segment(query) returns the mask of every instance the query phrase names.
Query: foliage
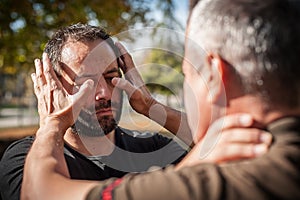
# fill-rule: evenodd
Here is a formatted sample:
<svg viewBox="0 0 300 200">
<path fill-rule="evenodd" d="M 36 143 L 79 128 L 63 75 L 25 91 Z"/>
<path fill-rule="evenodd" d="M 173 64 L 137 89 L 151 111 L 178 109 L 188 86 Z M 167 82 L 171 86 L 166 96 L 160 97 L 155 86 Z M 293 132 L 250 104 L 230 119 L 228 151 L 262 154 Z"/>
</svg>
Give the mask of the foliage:
<svg viewBox="0 0 300 200">
<path fill-rule="evenodd" d="M 178 56 L 173 53 L 168 51 L 156 50 L 152 50 L 149 54 L 146 60 L 147 63 L 152 63 L 145 69 L 147 70 L 142 72 L 144 80 L 151 92 L 155 92 L 169 96 L 170 95 L 177 95 L 182 88 L 183 80 L 183 75 L 181 69 L 182 57 Z"/>
<path fill-rule="evenodd" d="M 114 34 L 126 29 L 130 26 L 138 22 L 146 24 L 146 23 L 152 21 L 144 16 L 151 10 L 145 4 L 150 3 L 146 0 L 141 1 L 123 0 L 112 0 L 108 1 L 92 0 L 88 1 L 82 0 L 23 0 L 0 0 L 0 24 L 1 28 L 0 33 L 0 74 L 15 74 L 31 68 L 33 59 L 40 56 L 46 42 L 51 35 L 51 33 L 59 27 L 79 22 L 94 24 L 99 24 L 105 28 L 111 33 Z"/>
<path fill-rule="evenodd" d="M 29 73 L 33 71 L 33 62 L 34 58 L 40 57 L 47 41 L 51 37 L 52 33 L 60 27 L 79 22 L 102 26 L 112 35 L 119 33 L 132 27 L 139 23 L 145 26 L 163 26 L 167 24 L 174 26 L 177 24 L 172 12 L 174 8 L 173 0 L 157 0 L 153 7 L 152 0 L 111 0 L 107 1 L 101 0 L 6 0 L 0 0 L 0 104 L 7 91 L 14 96 L 22 97 L 26 94 L 31 94 L 31 83 Z M 159 9 L 163 14 L 165 23 L 156 22 L 151 13 Z M 26 84 L 21 86 L 17 83 L 22 83 Z"/>
</svg>

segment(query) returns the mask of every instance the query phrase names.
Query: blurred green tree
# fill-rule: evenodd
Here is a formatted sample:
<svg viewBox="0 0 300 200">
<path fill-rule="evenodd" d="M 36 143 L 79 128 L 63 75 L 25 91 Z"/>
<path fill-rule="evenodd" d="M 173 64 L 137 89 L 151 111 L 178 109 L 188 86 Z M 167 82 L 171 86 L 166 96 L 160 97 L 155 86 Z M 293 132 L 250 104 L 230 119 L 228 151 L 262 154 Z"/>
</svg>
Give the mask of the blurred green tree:
<svg viewBox="0 0 300 200">
<path fill-rule="evenodd" d="M 46 42 L 51 35 L 51 33 L 59 27 L 79 22 L 100 25 L 107 29 L 112 35 L 126 29 L 130 26 L 138 22 L 146 24 L 153 20 L 145 16 L 150 12 L 150 8 L 146 6 L 149 0 L 136 1 L 128 0 L 112 0 L 108 1 L 92 0 L 88 1 L 84 0 L 11 0 L 0 0 L 0 74 L 8 74 L 13 75 L 21 71 L 31 68 L 33 59 L 40 56 Z"/>
<path fill-rule="evenodd" d="M 183 81 L 184 77 L 181 69 L 181 65 L 183 57 L 171 51 L 160 49 L 152 49 L 148 54 L 145 59 L 146 67 L 141 67 L 141 71 L 143 79 L 152 94 L 158 94 L 163 95 L 167 104 L 173 107 L 180 107 L 183 101 L 182 94 Z M 176 97 L 172 99 L 176 101 L 175 104 L 171 102 L 172 97 Z"/>
<path fill-rule="evenodd" d="M 109 1 L 99 0 L 5 0 L 0 0 L 0 100 L 7 90 L 12 91 L 13 95 L 23 95 L 23 92 L 16 92 L 20 86 L 5 87 L 7 78 L 11 80 L 15 79 L 15 83 L 20 82 L 18 74 L 25 73 L 25 79 L 29 77 L 29 72 L 33 70 L 33 61 L 35 57 L 40 57 L 46 42 L 54 31 L 60 27 L 79 22 L 103 26 L 107 31 L 113 35 L 132 27 L 139 22 L 145 26 L 163 26 L 167 24 L 169 28 L 173 28 L 178 24 L 174 16 L 174 4 L 173 0 L 156 0 L 156 6 L 152 6 L 153 4 L 152 0 L 111 0 Z M 150 12 L 158 10 L 163 13 L 164 22 L 156 22 Z"/>
<path fill-rule="evenodd" d="M 182 88 L 183 78 L 182 69 L 181 71 L 182 56 L 176 55 L 171 52 L 163 50 L 156 49 L 151 51 L 147 57 L 145 62 L 151 64 L 146 67 L 146 71 L 143 71 L 143 78 L 146 84 L 148 83 L 150 88 L 152 92 L 157 92 L 161 94 L 167 95 L 171 95 L 177 92 Z"/>
</svg>

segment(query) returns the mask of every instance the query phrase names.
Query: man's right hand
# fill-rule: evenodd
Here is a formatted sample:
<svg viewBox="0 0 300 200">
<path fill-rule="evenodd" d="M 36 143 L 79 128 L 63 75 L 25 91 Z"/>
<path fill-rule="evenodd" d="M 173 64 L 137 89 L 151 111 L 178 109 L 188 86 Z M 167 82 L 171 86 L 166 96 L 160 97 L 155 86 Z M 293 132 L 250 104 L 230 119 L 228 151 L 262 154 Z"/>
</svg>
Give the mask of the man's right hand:
<svg viewBox="0 0 300 200">
<path fill-rule="evenodd" d="M 116 87 L 125 91 L 128 97 L 131 107 L 137 112 L 143 115 L 156 122 L 168 130 L 182 140 L 186 144 L 191 147 L 193 143 L 185 113 L 178 111 L 160 103 L 154 99 L 145 84 L 135 65 L 133 60 L 131 56 L 124 46 L 120 43 L 116 41 L 116 46 L 117 46 L 121 54 L 120 58 L 118 58 L 120 67 L 125 75 L 125 79 L 121 78 L 115 78 L 111 81 Z"/>
<path fill-rule="evenodd" d="M 115 46 L 117 46 L 119 50 L 121 55 L 118 61 L 120 67 L 125 75 L 125 79 L 119 78 L 113 78 L 113 84 L 126 92 L 131 106 L 135 111 L 148 117 L 149 117 L 149 111 L 151 107 L 157 104 L 156 100 L 152 96 L 145 84 L 135 65 L 133 60 L 131 56 L 127 50 L 120 42 L 116 42 Z"/>
<path fill-rule="evenodd" d="M 42 127 L 49 123 L 55 123 L 56 127 L 57 125 L 59 129 L 63 134 L 67 128 L 73 125 L 79 114 L 81 109 L 85 103 L 85 100 L 91 93 L 93 85 L 93 80 L 88 80 L 82 85 L 77 93 L 73 95 L 68 94 L 59 80 L 56 75 L 54 71 L 50 61 L 46 53 L 44 53 L 43 56 L 42 61 L 39 59 L 35 59 L 35 66 L 36 72 L 31 75 L 32 80 L 34 84 L 34 92 L 37 98 L 38 102 L 38 110 L 40 118 L 40 127 Z"/>
<path fill-rule="evenodd" d="M 254 121 L 251 115 L 245 114 L 234 114 L 223 117 L 217 120 L 212 124 L 204 137 L 200 142 L 195 145 L 191 151 L 184 159 L 184 160 L 177 165 L 176 168 L 179 169 L 186 166 L 191 166 L 196 165 L 200 163 L 222 163 L 235 160 L 239 160 L 243 159 L 254 158 L 262 155 L 266 153 L 272 141 L 272 135 L 268 132 L 256 128 L 252 128 Z"/>
</svg>

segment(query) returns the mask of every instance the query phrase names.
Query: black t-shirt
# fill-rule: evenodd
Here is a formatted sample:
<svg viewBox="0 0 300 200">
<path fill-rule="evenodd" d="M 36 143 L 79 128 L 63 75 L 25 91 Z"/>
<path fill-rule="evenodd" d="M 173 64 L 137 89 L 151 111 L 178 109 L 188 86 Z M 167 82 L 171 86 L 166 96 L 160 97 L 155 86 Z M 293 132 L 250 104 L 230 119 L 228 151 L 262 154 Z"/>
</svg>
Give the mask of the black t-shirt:
<svg viewBox="0 0 300 200">
<path fill-rule="evenodd" d="M 70 175 L 72 179 L 95 180 L 103 180 L 112 177 L 121 177 L 129 172 L 140 172 L 148 170 L 152 166 L 166 167 L 169 164 L 176 164 L 188 153 L 173 140 L 158 134 L 144 133 L 125 129 L 118 127 L 115 132 L 115 141 L 116 147 L 110 156 L 86 156 L 79 153 L 67 145 L 65 145 L 64 152 Z M 6 150 L 0 162 L 0 182 L 1 198 L 4 200 L 10 200 L 19 199 L 21 185 L 23 174 L 23 170 L 25 158 L 34 140 L 34 137 L 30 136 L 17 141 L 10 145 Z"/>
</svg>

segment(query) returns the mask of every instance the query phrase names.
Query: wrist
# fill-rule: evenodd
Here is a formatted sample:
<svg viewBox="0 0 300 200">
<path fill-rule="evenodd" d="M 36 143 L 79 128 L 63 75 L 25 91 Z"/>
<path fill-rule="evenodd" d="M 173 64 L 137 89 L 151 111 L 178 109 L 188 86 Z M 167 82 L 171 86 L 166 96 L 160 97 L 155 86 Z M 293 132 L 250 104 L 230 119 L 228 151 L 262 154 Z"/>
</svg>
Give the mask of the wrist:
<svg viewBox="0 0 300 200">
<path fill-rule="evenodd" d="M 62 121 L 62 120 L 55 119 L 51 118 L 49 118 L 45 120 L 43 124 L 40 124 L 40 127 L 37 134 L 44 133 L 44 132 L 49 133 L 55 133 L 63 136 L 66 131 L 68 128 Z"/>
<path fill-rule="evenodd" d="M 151 114 L 153 110 L 153 108 L 158 107 L 156 106 L 161 105 L 160 103 L 153 98 L 151 98 L 146 104 L 147 109 L 144 109 L 144 113 L 141 113 L 144 115 L 149 118 L 151 117 Z"/>
</svg>

